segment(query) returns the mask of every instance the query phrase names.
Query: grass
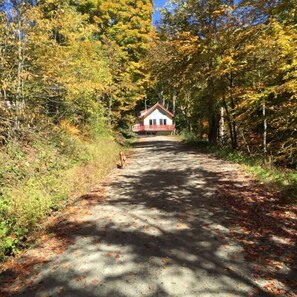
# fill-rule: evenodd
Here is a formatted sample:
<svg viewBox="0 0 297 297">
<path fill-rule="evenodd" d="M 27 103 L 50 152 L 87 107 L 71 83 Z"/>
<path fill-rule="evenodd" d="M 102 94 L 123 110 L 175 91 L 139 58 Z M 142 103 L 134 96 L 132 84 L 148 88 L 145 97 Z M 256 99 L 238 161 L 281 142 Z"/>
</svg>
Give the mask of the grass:
<svg viewBox="0 0 297 297">
<path fill-rule="evenodd" d="M 270 189 L 279 192 L 283 202 L 290 203 L 296 203 L 297 199 L 297 171 L 292 169 L 280 168 L 271 165 L 267 165 L 263 158 L 256 156 L 249 156 L 244 153 L 240 151 L 233 151 L 229 149 L 210 146 L 207 141 L 199 141 L 195 135 L 191 133 L 184 133 L 183 136 L 184 141 L 190 145 L 194 146 L 200 150 L 206 153 L 211 153 L 216 156 L 216 157 L 243 165 L 244 170 L 249 173 L 253 176 L 265 186 Z"/>
<path fill-rule="evenodd" d="M 239 151 L 233 151 L 221 149 L 215 149 L 213 148 L 209 150 L 217 156 L 224 159 L 244 165 L 245 170 L 250 173 L 260 181 L 268 187 L 280 192 L 287 202 L 296 202 L 297 196 L 297 174 L 296 170 L 292 170 L 288 169 L 280 168 L 273 166 L 269 166 L 260 158 L 247 156 L 243 153 Z"/>
<path fill-rule="evenodd" d="M 13 255 L 21 248 L 26 246 L 26 241 L 31 232 L 36 229 L 42 220 L 48 216 L 51 212 L 56 211 L 65 206 L 70 197 L 74 194 L 78 196 L 100 181 L 115 165 L 121 148 L 110 135 L 106 134 L 87 140 L 82 137 L 62 133 L 59 137 L 44 139 L 40 137 L 35 139 L 29 144 L 11 143 L 0 151 L 0 184 L 1 188 L 0 197 L 0 261 L 8 255 Z"/>
</svg>

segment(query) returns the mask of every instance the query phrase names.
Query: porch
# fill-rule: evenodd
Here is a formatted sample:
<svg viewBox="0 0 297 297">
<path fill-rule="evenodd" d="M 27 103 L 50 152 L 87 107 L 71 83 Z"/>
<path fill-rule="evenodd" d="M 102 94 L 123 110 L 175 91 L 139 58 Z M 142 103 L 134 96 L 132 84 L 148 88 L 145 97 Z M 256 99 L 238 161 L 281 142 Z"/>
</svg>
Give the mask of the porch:
<svg viewBox="0 0 297 297">
<path fill-rule="evenodd" d="M 175 129 L 175 125 L 145 125 L 137 124 L 133 126 L 132 129 L 133 132 L 155 132 L 168 131 L 168 132 L 176 130 Z"/>
</svg>

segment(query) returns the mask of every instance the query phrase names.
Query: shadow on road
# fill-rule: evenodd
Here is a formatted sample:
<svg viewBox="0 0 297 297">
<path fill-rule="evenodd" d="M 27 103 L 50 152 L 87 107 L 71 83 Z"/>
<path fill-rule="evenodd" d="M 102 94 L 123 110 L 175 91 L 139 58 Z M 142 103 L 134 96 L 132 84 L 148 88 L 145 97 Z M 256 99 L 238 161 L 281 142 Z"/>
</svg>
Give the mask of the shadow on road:
<svg viewBox="0 0 297 297">
<path fill-rule="evenodd" d="M 130 224 L 120 224 L 115 216 L 99 224 L 93 217 L 85 222 L 62 221 L 50 230 L 61 241 L 76 242 L 84 238 L 88 244 L 80 247 L 79 254 L 75 256 L 77 249 L 72 243 L 68 246 L 67 255 L 59 260 L 57 270 L 52 263 L 45 264 L 48 272 L 29 287 L 13 296 L 33 296 L 39 292 L 51 290 L 51 296 L 126 296 L 276 296 L 271 292 L 265 291 L 251 280 L 252 273 L 258 278 L 274 278 L 294 287 L 293 279 L 294 243 L 283 238 L 292 238 L 293 219 L 282 218 L 276 214 L 284 210 L 275 204 L 274 197 L 252 184 L 247 185 L 235 179 L 233 169 L 226 169 L 226 163 L 200 154 L 184 145 L 173 141 L 169 142 L 151 140 L 135 144 L 136 153 L 140 150 L 135 162 L 122 171 L 119 177 L 109 184 L 111 191 L 106 202 L 99 202 L 98 207 L 117 209 L 118 213 L 125 213 L 133 219 Z M 77 263 L 70 256 L 83 259 L 92 253 L 99 256 L 89 259 L 88 268 L 82 273 L 78 273 Z M 166 282 L 171 282 L 173 290 L 177 284 L 189 293 L 173 295 Z M 104 262 L 104 271 L 98 279 L 93 273 L 100 260 Z M 226 171 L 211 170 L 220 166 Z M 148 162 L 160 162 L 151 164 L 151 168 L 146 168 Z M 112 247 L 112 251 L 106 253 L 105 247 Z M 148 286 L 140 291 L 144 283 Z M 282 265 L 286 265 L 287 269 L 282 270 Z M 13 272 L 7 272 L 13 278 Z M 143 163 L 137 164 L 143 158 Z"/>
</svg>

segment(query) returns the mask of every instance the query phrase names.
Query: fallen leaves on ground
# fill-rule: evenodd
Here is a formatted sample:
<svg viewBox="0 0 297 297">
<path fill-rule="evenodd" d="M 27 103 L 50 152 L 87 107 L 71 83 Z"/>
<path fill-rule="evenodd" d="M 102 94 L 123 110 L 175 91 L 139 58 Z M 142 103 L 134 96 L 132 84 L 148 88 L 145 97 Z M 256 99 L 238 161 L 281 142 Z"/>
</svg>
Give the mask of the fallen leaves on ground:
<svg viewBox="0 0 297 297">
<path fill-rule="evenodd" d="M 244 249 L 246 260 L 255 265 L 252 272 L 254 280 L 265 280 L 266 284 L 262 285 L 263 289 L 274 296 L 296 296 L 293 291 L 297 288 L 293 276 L 290 275 L 296 267 L 296 248 L 295 244 L 297 239 L 296 220 L 297 216 L 296 207 L 289 205 L 282 205 L 279 200 L 277 193 L 269 192 L 255 182 L 250 182 L 247 186 L 241 185 L 236 186 L 233 182 L 221 184 L 217 192 L 219 204 L 231 214 L 230 218 L 225 220 L 225 224 L 229 227 L 231 238 L 239 242 Z"/>
<path fill-rule="evenodd" d="M 0 291 L 0 296 L 8 296 L 16 294 L 26 288 L 31 288 L 39 276 L 38 269 L 42 264 L 50 262 L 58 255 L 63 253 L 69 245 L 73 243 L 75 239 L 74 230 L 79 228 L 80 222 L 86 222 L 89 215 L 91 214 L 90 207 L 103 202 L 105 198 L 105 190 L 99 189 L 94 192 L 82 196 L 62 211 L 55 216 L 50 217 L 46 222 L 43 230 L 44 234 L 36 233 L 32 235 L 31 242 L 35 241 L 34 248 L 28 251 L 21 253 L 16 257 L 11 257 L 6 261 L 0 265 L 1 282 Z M 70 263 L 66 263 L 61 266 L 64 269 L 69 269 Z M 59 264 L 53 264 L 53 269 L 59 266 Z M 73 254 L 79 254 L 75 250 Z M 76 281 L 80 281 L 77 277 Z"/>
</svg>

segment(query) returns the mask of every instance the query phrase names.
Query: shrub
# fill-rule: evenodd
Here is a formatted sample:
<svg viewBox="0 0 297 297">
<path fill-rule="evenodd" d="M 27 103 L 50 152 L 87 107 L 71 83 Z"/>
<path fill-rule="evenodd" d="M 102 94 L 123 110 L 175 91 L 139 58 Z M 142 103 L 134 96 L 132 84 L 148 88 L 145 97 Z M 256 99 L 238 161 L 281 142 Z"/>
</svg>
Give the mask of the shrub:
<svg viewBox="0 0 297 297">
<path fill-rule="evenodd" d="M 108 133 L 102 129 L 102 133 L 90 138 L 70 134 L 63 130 L 55 133 L 46 140 L 36 137 L 30 144 L 12 143 L 0 151 L 0 183 L 1 187 L 0 198 L 0 260 L 7 255 L 15 254 L 19 248 L 23 247 L 29 234 L 38 226 L 41 220 L 51 212 L 59 209 L 65 204 L 72 193 L 80 194 L 87 190 L 90 186 L 96 183 L 114 167 L 117 159 L 120 147 Z"/>
</svg>

